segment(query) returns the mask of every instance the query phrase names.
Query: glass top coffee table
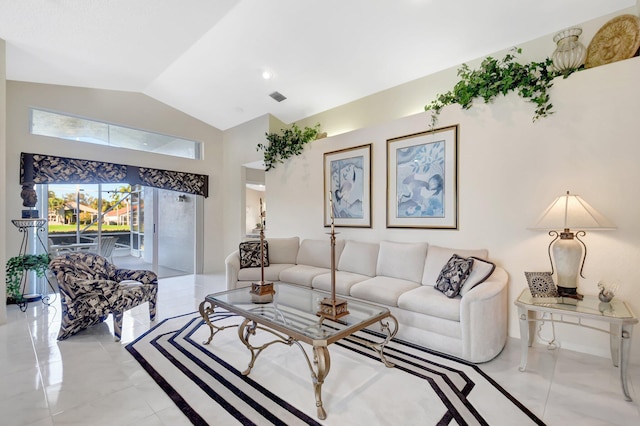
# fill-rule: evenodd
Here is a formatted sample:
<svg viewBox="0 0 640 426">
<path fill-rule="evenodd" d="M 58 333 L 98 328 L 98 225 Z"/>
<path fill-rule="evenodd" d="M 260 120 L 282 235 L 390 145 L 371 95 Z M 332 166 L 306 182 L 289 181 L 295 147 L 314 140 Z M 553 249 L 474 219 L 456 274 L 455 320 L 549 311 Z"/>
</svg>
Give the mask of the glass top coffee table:
<svg viewBox="0 0 640 426">
<path fill-rule="evenodd" d="M 330 359 L 328 345 L 350 336 L 361 343 L 373 349 L 387 367 L 394 367 L 383 355 L 384 346 L 397 334 L 398 322 L 387 308 L 346 297 L 349 314 L 334 321 L 317 315 L 321 300 L 327 297 L 327 293 L 286 283 L 275 283 L 274 287 L 275 293 L 259 296 L 251 293 L 249 288 L 241 288 L 208 295 L 200 305 L 199 311 L 212 333 L 204 344 L 209 344 L 216 333 L 230 327 L 239 327 L 238 334 L 241 341 L 250 351 L 251 357 L 248 367 L 242 374 L 248 375 L 260 353 L 269 346 L 275 343 L 283 343 L 289 346 L 298 345 L 305 357 L 311 373 L 315 394 L 318 419 L 326 419 L 326 413 L 323 407 L 321 392 L 322 385 L 330 369 Z M 218 326 L 211 322 L 210 317 L 216 313 L 216 307 L 245 318 L 242 323 L 229 326 Z M 374 342 L 357 338 L 353 334 L 375 323 L 380 323 L 381 342 Z M 258 329 L 274 335 L 274 340 L 254 347 L 249 341 Z M 310 345 L 313 351 L 313 358 L 309 356 L 300 342 Z"/>
</svg>

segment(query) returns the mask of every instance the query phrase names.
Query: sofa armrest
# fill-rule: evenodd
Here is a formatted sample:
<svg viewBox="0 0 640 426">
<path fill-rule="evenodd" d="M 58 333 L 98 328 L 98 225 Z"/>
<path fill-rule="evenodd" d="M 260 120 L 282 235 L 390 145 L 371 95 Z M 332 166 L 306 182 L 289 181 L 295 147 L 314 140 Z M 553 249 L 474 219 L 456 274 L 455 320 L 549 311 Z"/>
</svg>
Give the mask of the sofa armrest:
<svg viewBox="0 0 640 426">
<path fill-rule="evenodd" d="M 476 286 L 462 297 L 460 309 L 460 315 L 463 358 L 476 363 L 489 361 L 499 354 L 506 342 L 508 323 L 508 275 L 504 269 L 497 267 L 488 280 Z"/>
<path fill-rule="evenodd" d="M 226 283 L 226 287 L 228 290 L 237 288 L 238 275 L 240 268 L 240 263 L 239 250 L 236 250 L 227 256 L 225 260 Z"/>
</svg>

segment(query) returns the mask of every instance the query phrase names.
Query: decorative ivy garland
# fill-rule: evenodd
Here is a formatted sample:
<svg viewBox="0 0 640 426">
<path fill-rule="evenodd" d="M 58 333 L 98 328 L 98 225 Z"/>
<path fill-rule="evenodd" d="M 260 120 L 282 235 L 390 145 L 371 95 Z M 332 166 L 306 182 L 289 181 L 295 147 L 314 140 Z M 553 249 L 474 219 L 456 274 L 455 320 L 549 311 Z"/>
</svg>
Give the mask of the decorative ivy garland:
<svg viewBox="0 0 640 426">
<path fill-rule="evenodd" d="M 482 98 L 485 103 L 489 103 L 499 94 L 505 95 L 511 91 L 516 91 L 520 97 L 527 99 L 536 105 L 533 121 L 551 114 L 553 106 L 548 91 L 553 85 L 553 79 L 561 75 L 565 78 L 577 70 L 576 68 L 560 72 L 554 70 L 552 60 L 548 58 L 541 62 L 531 62 L 523 65 L 514 60 L 523 50 L 519 48 L 514 48 L 500 60 L 490 57 L 485 58 L 477 70 L 471 70 L 465 63 L 458 69 L 457 74 L 461 78 L 451 91 L 437 95 L 437 98 L 425 107 L 425 111 L 432 111 L 431 120 L 432 128 L 436 124 L 440 113 L 443 107 L 455 103 L 461 105 L 463 109 L 468 109 L 472 106 L 474 98 Z"/>
<path fill-rule="evenodd" d="M 48 269 L 50 258 L 48 254 L 35 255 L 29 254 L 11 257 L 6 264 L 6 276 L 5 280 L 6 286 L 6 298 L 15 300 L 19 303 L 22 299 L 22 295 L 20 289 L 21 280 L 24 273 L 29 270 L 35 271 L 38 277 L 43 277 Z"/>
<path fill-rule="evenodd" d="M 281 134 L 277 133 L 265 133 L 268 144 L 258 144 L 257 150 L 264 150 L 264 162 L 266 171 L 273 169 L 278 163 L 282 163 L 287 159 L 295 155 L 299 155 L 304 148 L 304 145 L 318 137 L 320 128 L 320 123 L 311 128 L 305 126 L 302 130 L 294 123 L 290 128 L 282 129 Z"/>
</svg>

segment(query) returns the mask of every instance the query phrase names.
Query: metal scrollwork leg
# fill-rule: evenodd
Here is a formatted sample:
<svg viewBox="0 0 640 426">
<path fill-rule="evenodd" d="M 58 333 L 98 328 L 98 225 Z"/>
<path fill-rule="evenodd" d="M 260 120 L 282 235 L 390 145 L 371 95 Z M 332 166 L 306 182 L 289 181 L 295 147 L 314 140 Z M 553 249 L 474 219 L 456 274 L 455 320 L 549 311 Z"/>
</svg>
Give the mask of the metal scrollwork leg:
<svg viewBox="0 0 640 426">
<path fill-rule="evenodd" d="M 321 391 L 324 380 L 328 374 L 330 369 L 330 359 L 329 352 L 326 346 L 321 346 L 317 347 L 314 347 L 314 361 L 318 372 L 314 372 L 312 368 L 311 370 L 317 409 L 317 415 L 320 420 L 326 419 L 326 412 L 323 406 Z"/>
<path fill-rule="evenodd" d="M 388 361 L 385 356 L 383 352 L 386 345 L 396 334 L 398 329 L 398 324 L 397 319 L 393 316 L 389 314 L 389 318 L 394 322 L 393 330 L 389 325 L 389 321 L 380 320 L 381 327 L 381 331 L 386 334 L 386 338 L 382 342 L 378 343 L 370 343 L 366 345 L 370 347 L 375 350 L 378 355 L 385 366 L 390 368 L 394 367 L 394 364 Z"/>
<path fill-rule="evenodd" d="M 284 336 L 269 329 L 261 326 L 249 319 L 245 319 L 239 327 L 238 334 L 241 341 L 249 350 L 251 354 L 251 359 L 247 368 L 247 369 L 241 373 L 246 376 L 249 375 L 254 365 L 257 358 L 263 350 L 275 343 L 282 343 L 291 346 L 295 341 L 293 338 Z M 258 329 L 268 332 L 277 337 L 276 339 L 255 348 L 249 341 L 250 336 L 255 335 Z"/>
<path fill-rule="evenodd" d="M 205 322 L 208 326 L 210 330 L 210 335 L 208 339 L 202 343 L 207 346 L 212 340 L 215 334 L 227 328 L 235 327 L 239 326 L 236 324 L 219 327 L 212 323 L 210 317 L 216 314 L 214 310 L 215 306 L 206 300 L 199 305 L 199 310 L 200 314 Z M 210 306 L 205 306 L 208 304 Z"/>
</svg>

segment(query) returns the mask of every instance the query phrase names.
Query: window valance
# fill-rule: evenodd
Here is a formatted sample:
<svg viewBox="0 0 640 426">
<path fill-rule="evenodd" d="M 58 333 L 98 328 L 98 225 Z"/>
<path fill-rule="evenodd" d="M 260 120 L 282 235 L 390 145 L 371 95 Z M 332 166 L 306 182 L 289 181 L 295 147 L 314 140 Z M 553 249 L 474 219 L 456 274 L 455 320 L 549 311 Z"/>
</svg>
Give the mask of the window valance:
<svg viewBox="0 0 640 426">
<path fill-rule="evenodd" d="M 208 175 L 203 175 L 184 172 L 164 170 L 96 161 L 70 158 L 39 154 L 21 153 L 20 166 L 20 184 L 42 184 L 83 183 L 87 184 L 110 183 L 119 183 L 152 187 L 199 195 L 208 197 Z"/>
</svg>

